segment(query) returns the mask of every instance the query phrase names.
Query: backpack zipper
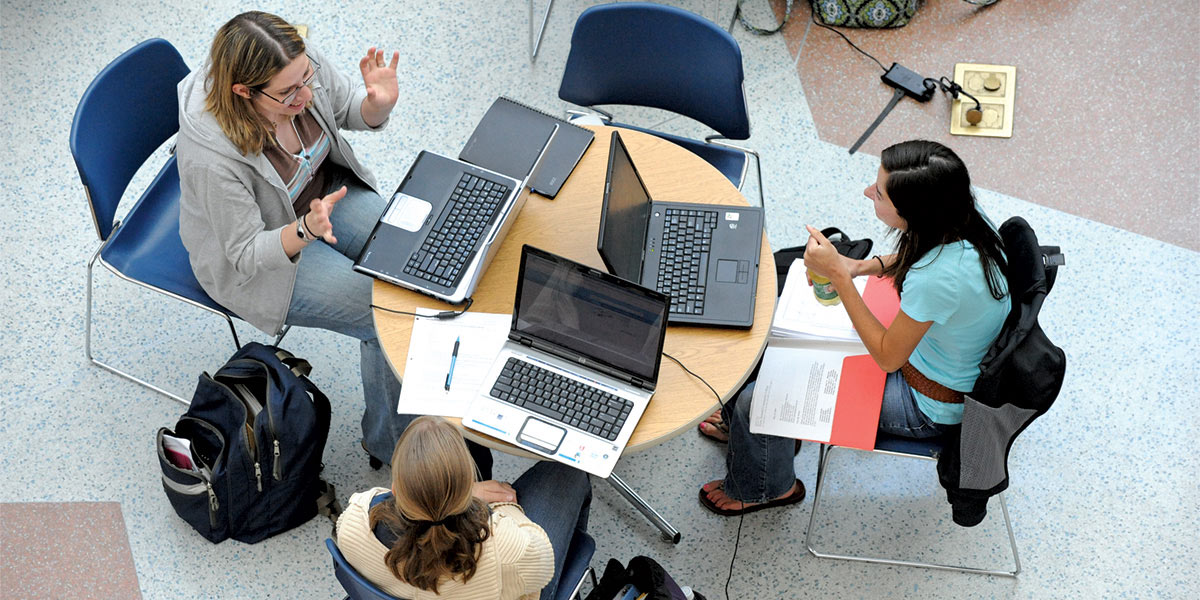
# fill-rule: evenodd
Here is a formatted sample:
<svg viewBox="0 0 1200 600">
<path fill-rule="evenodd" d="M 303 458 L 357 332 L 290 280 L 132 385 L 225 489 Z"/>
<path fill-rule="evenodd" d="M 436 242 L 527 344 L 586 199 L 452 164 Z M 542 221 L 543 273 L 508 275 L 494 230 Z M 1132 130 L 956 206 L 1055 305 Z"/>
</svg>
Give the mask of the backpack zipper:
<svg viewBox="0 0 1200 600">
<path fill-rule="evenodd" d="M 202 481 L 201 483 L 191 484 L 183 484 L 172 479 L 163 474 L 162 481 L 167 487 L 176 492 L 183 495 L 194 496 L 198 495 L 202 492 L 206 493 L 208 498 L 210 527 L 216 529 L 216 513 L 220 505 L 214 490 L 209 479 L 209 471 L 206 469 L 197 473 Z"/>
<path fill-rule="evenodd" d="M 267 413 L 268 421 L 268 429 L 271 436 L 273 448 L 273 459 L 272 474 L 276 481 L 282 480 L 282 471 L 281 448 L 276 431 L 275 417 L 269 397 L 270 388 L 274 382 L 270 372 L 270 367 L 256 359 L 244 358 L 228 363 L 232 365 L 244 363 L 262 371 L 265 384 L 268 388 L 265 400 L 262 404 L 263 411 Z M 256 474 L 259 478 L 259 491 L 261 491 L 261 470 L 256 459 Z M 244 379 L 249 377 L 236 375 L 232 376 L 227 377 Z"/>
</svg>

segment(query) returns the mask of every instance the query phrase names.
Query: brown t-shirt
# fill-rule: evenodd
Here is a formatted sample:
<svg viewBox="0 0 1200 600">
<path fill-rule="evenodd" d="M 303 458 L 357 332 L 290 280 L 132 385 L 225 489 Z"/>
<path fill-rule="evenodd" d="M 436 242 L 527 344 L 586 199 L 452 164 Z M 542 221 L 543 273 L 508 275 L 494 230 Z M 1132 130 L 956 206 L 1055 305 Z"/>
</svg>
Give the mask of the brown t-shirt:
<svg viewBox="0 0 1200 600">
<path fill-rule="evenodd" d="M 275 144 L 265 147 L 263 152 L 278 173 L 285 184 L 297 217 L 301 217 L 308 212 L 311 201 L 324 195 L 327 180 L 328 170 L 324 164 L 330 150 L 330 137 L 322 129 L 310 112 L 306 110 L 292 120 L 301 143 L 301 151 L 297 154 L 293 154 Z"/>
</svg>

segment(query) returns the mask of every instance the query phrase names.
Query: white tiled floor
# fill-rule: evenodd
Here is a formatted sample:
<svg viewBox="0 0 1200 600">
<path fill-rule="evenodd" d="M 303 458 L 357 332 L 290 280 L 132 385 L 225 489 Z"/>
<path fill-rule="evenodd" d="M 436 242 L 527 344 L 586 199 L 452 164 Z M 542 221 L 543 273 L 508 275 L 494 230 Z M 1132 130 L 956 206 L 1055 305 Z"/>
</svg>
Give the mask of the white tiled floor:
<svg viewBox="0 0 1200 600">
<path fill-rule="evenodd" d="M 1196 596 L 1200 483 L 1197 410 L 1199 254 L 982 189 L 980 201 L 995 221 L 1023 214 L 1046 242 L 1062 245 L 1068 261 L 1042 314 L 1042 326 L 1068 354 L 1067 380 L 1055 408 L 1020 437 L 1012 452 L 1010 503 L 1024 570 L 1019 580 L 817 560 L 805 554 L 802 541 L 812 503 L 747 516 L 730 590 L 741 598 L 936 596 L 1007 597 Z M 2 307 L 0 329 L 7 332 L 0 355 L 0 501 L 120 501 L 143 594 L 146 598 L 340 598 L 323 545 L 330 527 L 320 520 L 256 545 L 206 543 L 172 513 L 159 485 L 152 440 L 157 427 L 174 423 L 181 406 L 87 364 L 83 356 L 84 266 L 97 244 L 66 142 L 76 102 L 96 72 L 136 41 L 164 36 L 196 67 L 218 26 L 247 6 L 225 0 L 191 3 L 133 1 L 39 2 L 16 0 L 3 3 L 0 72 L 0 124 L 14 159 L 0 161 Z M 402 100 L 383 134 L 352 134 L 356 150 L 384 187 L 395 184 L 419 149 L 454 154 L 490 101 L 501 93 L 553 111 L 567 107 L 555 97 L 574 19 L 591 2 L 559 0 L 554 6 L 537 63 L 528 63 L 528 13 L 522 2 L 265 3 L 257 7 L 311 26 L 310 40 L 350 71 L 369 44 L 401 50 Z M 800 83 L 782 39 L 739 32 L 754 130 L 750 144 L 764 155 L 770 241 L 777 247 L 802 243 L 803 224 L 830 225 L 888 244 L 860 191 L 874 177 L 877 157 L 854 155 L 818 140 Z M 698 485 L 722 474 L 722 449 L 688 434 L 622 462 L 624 476 L 684 533 L 682 544 L 669 546 L 603 482 L 596 482 L 591 524 L 599 548 L 594 563 L 646 554 L 710 598 L 721 598 L 738 521 L 711 516 L 695 502 Z M 832 520 L 818 528 L 823 540 L 861 548 L 881 547 L 916 556 L 1004 564 L 1006 540 L 996 507 L 981 526 L 966 530 L 953 526 L 931 464 L 846 453 L 839 459 L 829 496 Z M 100 272 L 97 284 L 97 354 L 128 365 L 186 395 L 200 371 L 216 369 L 232 350 L 223 324 L 177 303 L 168 303 Z M 334 401 L 335 414 L 326 455 L 327 474 L 343 493 L 387 482 L 384 474 L 370 471 L 358 445 L 361 404 L 355 343 L 332 334 L 296 330 L 285 345 L 314 363 L 316 381 Z M 677 2 L 725 25 L 733 2 Z M 813 487 L 817 451 L 807 444 L 796 463 L 798 475 Z M 653 126 L 663 118 L 651 111 L 625 110 L 620 118 Z M 526 463 L 500 456 L 497 475 L 513 478 Z M 698 128 L 674 118 L 661 128 L 691 134 Z M 243 336 L 265 339 L 242 326 Z"/>
</svg>

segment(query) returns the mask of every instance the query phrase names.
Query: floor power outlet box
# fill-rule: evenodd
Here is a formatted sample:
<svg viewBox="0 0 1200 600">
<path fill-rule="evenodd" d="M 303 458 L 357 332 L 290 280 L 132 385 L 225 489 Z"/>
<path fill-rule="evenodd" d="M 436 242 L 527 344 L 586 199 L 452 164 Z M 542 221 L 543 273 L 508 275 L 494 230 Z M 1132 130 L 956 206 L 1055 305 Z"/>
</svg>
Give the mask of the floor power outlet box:
<svg viewBox="0 0 1200 600">
<path fill-rule="evenodd" d="M 953 101 L 951 115 L 950 134 L 957 135 L 1012 138 L 1014 114 L 1016 78 L 1016 66 L 967 63 L 956 63 L 953 78 L 965 91 L 978 99 L 983 113 L 982 120 L 976 125 L 969 125 L 964 114 L 976 104 L 964 95 Z"/>
</svg>

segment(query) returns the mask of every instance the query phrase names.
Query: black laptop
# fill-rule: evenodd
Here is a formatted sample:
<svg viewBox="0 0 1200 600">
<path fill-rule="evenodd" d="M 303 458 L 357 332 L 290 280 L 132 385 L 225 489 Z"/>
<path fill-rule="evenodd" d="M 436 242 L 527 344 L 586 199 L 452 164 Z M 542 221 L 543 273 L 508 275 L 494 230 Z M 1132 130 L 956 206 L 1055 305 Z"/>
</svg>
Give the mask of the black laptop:
<svg viewBox="0 0 1200 600">
<path fill-rule="evenodd" d="M 597 246 L 600 255 L 610 273 L 664 293 L 672 298 L 668 318 L 671 323 L 748 328 L 753 325 L 759 260 L 763 229 L 763 213 L 760 207 L 653 201 L 617 131 L 612 134 Z"/>
</svg>

